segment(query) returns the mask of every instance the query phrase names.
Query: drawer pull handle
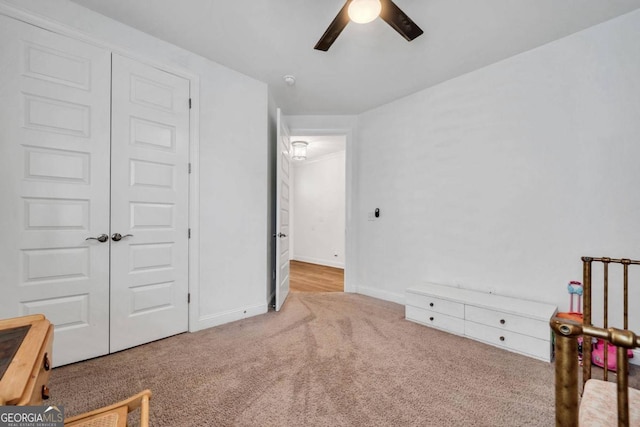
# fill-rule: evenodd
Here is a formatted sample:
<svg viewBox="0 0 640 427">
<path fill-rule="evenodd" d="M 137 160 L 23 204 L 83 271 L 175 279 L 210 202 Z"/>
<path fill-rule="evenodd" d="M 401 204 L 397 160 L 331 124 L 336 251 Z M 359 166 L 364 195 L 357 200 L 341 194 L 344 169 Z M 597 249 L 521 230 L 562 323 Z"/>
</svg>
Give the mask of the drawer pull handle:
<svg viewBox="0 0 640 427">
<path fill-rule="evenodd" d="M 41 395 L 43 400 L 48 400 L 50 397 L 50 392 L 49 388 L 45 385 L 42 386 Z"/>
<path fill-rule="evenodd" d="M 500 341 L 505 341 L 505 337 L 503 336 L 501 336 L 499 337 Z"/>
<path fill-rule="evenodd" d="M 506 322 L 506 320 L 505 319 L 501 319 L 500 322 L 500 324 L 504 325 Z"/>
<path fill-rule="evenodd" d="M 48 353 L 45 353 L 44 356 L 43 360 L 43 364 L 45 371 L 49 371 L 50 369 L 50 362 L 48 357 Z"/>
<path fill-rule="evenodd" d="M 434 317 L 430 317 L 429 320 L 432 321 L 434 320 Z"/>
<path fill-rule="evenodd" d="M 429 305 L 431 306 L 429 307 L 433 307 L 434 305 L 434 304 L 432 301 Z"/>
</svg>

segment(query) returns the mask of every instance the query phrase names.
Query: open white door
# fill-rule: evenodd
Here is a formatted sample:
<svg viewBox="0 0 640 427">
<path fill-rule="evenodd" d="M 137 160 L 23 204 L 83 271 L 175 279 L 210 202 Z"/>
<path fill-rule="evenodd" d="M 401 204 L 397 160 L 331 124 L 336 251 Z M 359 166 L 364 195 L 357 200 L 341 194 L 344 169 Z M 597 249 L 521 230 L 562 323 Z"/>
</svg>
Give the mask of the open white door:
<svg viewBox="0 0 640 427">
<path fill-rule="evenodd" d="M 279 311 L 284 303 L 289 292 L 289 273 L 290 269 L 289 238 L 289 199 L 290 143 L 289 132 L 287 127 L 283 120 L 279 107 L 277 110 L 277 152 L 276 205 L 276 285 L 275 311 Z"/>
</svg>

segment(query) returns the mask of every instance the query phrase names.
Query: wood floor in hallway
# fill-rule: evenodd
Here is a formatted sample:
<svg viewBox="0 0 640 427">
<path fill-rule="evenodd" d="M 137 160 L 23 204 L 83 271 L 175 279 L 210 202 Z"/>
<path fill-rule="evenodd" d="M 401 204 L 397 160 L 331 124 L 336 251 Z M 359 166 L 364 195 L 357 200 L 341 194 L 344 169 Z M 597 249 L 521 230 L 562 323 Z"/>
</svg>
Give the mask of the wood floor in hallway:
<svg viewBox="0 0 640 427">
<path fill-rule="evenodd" d="M 342 269 L 324 266 L 292 260 L 290 263 L 290 290 L 294 292 L 343 292 L 344 288 L 344 270 Z"/>
</svg>

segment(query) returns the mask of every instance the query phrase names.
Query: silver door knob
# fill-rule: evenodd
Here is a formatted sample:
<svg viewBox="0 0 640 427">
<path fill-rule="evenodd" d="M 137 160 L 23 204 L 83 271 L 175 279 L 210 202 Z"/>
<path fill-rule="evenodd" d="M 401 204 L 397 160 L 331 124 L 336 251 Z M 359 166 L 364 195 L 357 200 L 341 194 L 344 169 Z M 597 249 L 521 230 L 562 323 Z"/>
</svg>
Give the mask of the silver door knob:
<svg viewBox="0 0 640 427">
<path fill-rule="evenodd" d="M 106 234 L 102 234 L 96 237 L 89 237 L 84 240 L 97 240 L 102 243 L 106 242 L 109 238 L 110 237 Z"/>
<path fill-rule="evenodd" d="M 112 240 L 115 241 L 119 241 L 124 238 L 129 237 L 133 237 L 133 235 L 131 234 L 122 235 L 119 233 L 114 233 L 112 236 Z"/>
<path fill-rule="evenodd" d="M 287 235 L 283 233 L 279 232 L 281 233 L 278 233 L 278 237 L 282 238 L 283 237 L 287 237 Z"/>
</svg>

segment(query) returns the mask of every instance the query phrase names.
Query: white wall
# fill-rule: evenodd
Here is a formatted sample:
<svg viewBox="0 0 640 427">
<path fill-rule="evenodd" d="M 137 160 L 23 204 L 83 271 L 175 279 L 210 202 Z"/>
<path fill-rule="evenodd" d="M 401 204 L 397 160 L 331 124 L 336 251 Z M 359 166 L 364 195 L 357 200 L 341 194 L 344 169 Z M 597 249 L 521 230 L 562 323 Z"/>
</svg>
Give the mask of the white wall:
<svg viewBox="0 0 640 427">
<path fill-rule="evenodd" d="M 189 256 L 199 258 L 199 270 L 191 273 L 190 291 L 192 295 L 190 329 L 196 330 L 268 311 L 265 293 L 269 283 L 267 242 L 268 200 L 267 158 L 268 142 L 267 119 L 267 88 L 265 84 L 231 70 L 225 67 L 105 17 L 66 0 L 1 0 L 0 2 L 34 13 L 50 21 L 55 21 L 97 40 L 115 50 L 124 50 L 144 61 L 152 61 L 183 69 L 199 78 L 199 91 L 191 95 L 199 105 L 199 146 L 199 158 L 191 161 L 200 167 L 193 171 L 199 179 L 195 188 L 199 187 L 199 224 L 192 222 L 191 227 L 200 246 Z"/>
<path fill-rule="evenodd" d="M 344 268 L 345 224 L 345 151 L 340 151 L 314 160 L 294 163 L 293 208 L 293 259 L 306 262 L 340 268 Z"/>
<path fill-rule="evenodd" d="M 364 113 L 358 117 L 356 198 L 354 210 L 358 251 L 354 268 L 359 292 L 402 302 L 405 288 L 427 281 L 458 286 L 553 303 L 566 311 L 568 304 L 567 281 L 582 279 L 581 255 L 640 258 L 640 190 L 640 10 Z M 379 206 L 382 213 L 378 221 L 367 222 L 367 212 Z M 636 328 L 640 325 L 639 315 L 635 316 Z M 637 289 L 633 300 L 640 300 Z"/>
</svg>

